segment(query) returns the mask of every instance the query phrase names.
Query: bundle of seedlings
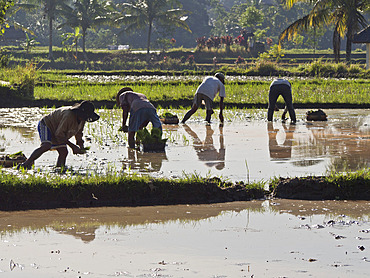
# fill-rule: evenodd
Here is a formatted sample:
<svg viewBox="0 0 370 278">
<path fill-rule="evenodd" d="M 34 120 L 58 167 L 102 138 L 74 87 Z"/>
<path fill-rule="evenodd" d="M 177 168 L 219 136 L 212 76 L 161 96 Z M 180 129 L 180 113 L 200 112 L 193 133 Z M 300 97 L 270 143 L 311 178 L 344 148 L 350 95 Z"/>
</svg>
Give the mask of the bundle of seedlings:
<svg viewBox="0 0 370 278">
<path fill-rule="evenodd" d="M 162 139 L 162 130 L 159 128 L 153 127 L 150 133 L 147 129 L 148 128 L 144 128 L 142 129 L 137 131 L 136 138 L 136 143 L 140 145 L 141 144 L 144 152 L 164 152 L 167 139 Z"/>
<path fill-rule="evenodd" d="M 178 124 L 179 122 L 178 116 L 173 114 L 169 112 L 166 112 L 161 115 L 160 116 L 160 121 L 164 124 Z"/>
<path fill-rule="evenodd" d="M 325 112 L 320 109 L 316 110 L 317 111 L 311 110 L 306 112 L 306 120 L 309 121 L 327 121 L 327 116 Z"/>
<path fill-rule="evenodd" d="M 0 157 L 0 166 L 7 167 L 12 167 L 24 162 L 28 158 L 22 153 L 24 152 L 20 151 L 19 152 L 12 154 L 1 156 Z"/>
</svg>

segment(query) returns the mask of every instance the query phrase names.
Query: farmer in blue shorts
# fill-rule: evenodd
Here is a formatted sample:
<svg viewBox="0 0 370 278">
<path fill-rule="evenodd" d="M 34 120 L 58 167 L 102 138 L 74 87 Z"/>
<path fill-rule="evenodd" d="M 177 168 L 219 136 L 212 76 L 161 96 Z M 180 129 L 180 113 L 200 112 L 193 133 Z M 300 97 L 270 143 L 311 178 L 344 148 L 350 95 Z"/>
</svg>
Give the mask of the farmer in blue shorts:
<svg viewBox="0 0 370 278">
<path fill-rule="evenodd" d="M 36 159 L 38 159 L 44 152 L 51 150 L 57 150 L 59 155 L 56 166 L 59 167 L 64 167 L 68 153 L 67 145 L 71 148 L 74 154 L 85 154 L 83 136 L 83 129 L 86 122 L 93 122 L 99 119 L 99 115 L 94 112 L 95 108 L 92 102 L 86 101 L 67 107 L 61 107 L 55 110 L 41 119 L 38 124 L 38 130 L 41 142 L 41 146 L 34 150 L 29 158 L 23 163 L 17 166 L 19 168 L 30 169 Z M 75 135 L 77 145 L 73 144 L 69 139 Z"/>
<path fill-rule="evenodd" d="M 123 109 L 123 115 L 121 131 L 128 132 L 128 142 L 130 148 L 135 148 L 135 132 L 147 126 L 150 121 L 153 127 L 162 129 L 162 125 L 160 120 L 157 114 L 156 109 L 149 101 L 145 95 L 140 93 L 135 93 L 130 87 L 125 87 L 120 89 L 116 96 L 117 105 Z M 129 125 L 127 126 L 126 124 L 129 112 L 130 114 Z"/>
<path fill-rule="evenodd" d="M 279 96 L 281 95 L 284 99 L 286 107 L 282 117 L 285 119 L 286 110 L 288 110 L 291 119 L 291 123 L 294 124 L 296 123 L 296 116 L 293 105 L 292 98 L 291 84 L 288 80 L 279 78 L 272 81 L 271 85 L 270 83 L 269 94 L 268 113 L 267 118 L 268 116 L 268 121 L 272 121 L 273 117 L 274 110 L 276 109 L 276 103 Z"/>
</svg>

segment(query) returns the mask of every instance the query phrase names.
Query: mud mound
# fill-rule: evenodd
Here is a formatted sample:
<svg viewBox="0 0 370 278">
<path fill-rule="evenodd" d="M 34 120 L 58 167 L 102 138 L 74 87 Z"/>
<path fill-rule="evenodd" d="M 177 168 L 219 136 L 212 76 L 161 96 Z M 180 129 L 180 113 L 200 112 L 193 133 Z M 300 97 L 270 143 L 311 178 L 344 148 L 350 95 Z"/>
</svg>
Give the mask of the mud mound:
<svg viewBox="0 0 370 278">
<path fill-rule="evenodd" d="M 273 196 L 277 198 L 309 200 L 370 200 L 370 181 L 366 179 L 357 179 L 352 181 L 344 179 L 344 178 L 331 181 L 326 177 L 321 176 L 315 177 L 309 176 L 311 177 L 297 178 L 280 178 L 278 183 L 272 191 Z"/>
</svg>

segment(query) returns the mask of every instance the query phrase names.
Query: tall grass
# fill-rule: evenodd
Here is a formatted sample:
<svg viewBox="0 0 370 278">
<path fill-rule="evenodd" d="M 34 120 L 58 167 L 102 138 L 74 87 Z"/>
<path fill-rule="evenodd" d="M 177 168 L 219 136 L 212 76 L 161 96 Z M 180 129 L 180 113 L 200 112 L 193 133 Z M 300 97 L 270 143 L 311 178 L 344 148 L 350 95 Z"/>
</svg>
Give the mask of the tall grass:
<svg viewBox="0 0 370 278">
<path fill-rule="evenodd" d="M 34 91 L 35 80 L 37 76 L 37 72 L 35 66 L 31 63 L 24 66 L 19 65 L 13 68 L 3 68 L 0 72 L 0 79 L 9 82 L 11 86 L 17 89 L 17 91 L 21 96 L 31 98 L 33 97 Z"/>
</svg>

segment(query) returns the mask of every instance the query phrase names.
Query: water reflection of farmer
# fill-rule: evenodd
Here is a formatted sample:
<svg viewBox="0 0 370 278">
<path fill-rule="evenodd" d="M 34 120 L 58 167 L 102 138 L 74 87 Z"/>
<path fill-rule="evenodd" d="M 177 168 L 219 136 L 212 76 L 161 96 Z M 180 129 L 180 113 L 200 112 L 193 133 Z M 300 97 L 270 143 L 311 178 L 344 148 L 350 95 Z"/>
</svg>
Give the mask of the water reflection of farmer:
<svg viewBox="0 0 370 278">
<path fill-rule="evenodd" d="M 269 90 L 268 116 L 268 121 L 272 121 L 273 117 L 274 110 L 276 109 L 276 104 L 277 100 L 280 95 L 283 97 L 285 102 L 286 108 L 289 112 L 291 123 L 295 124 L 296 120 L 296 116 L 293 105 L 292 98 L 291 85 L 289 81 L 285 79 L 280 79 L 280 78 L 272 81 Z M 285 117 L 285 113 L 283 117 L 284 119 Z"/>
<path fill-rule="evenodd" d="M 166 153 L 165 152 L 155 153 L 141 152 L 131 148 L 129 148 L 128 151 L 128 167 L 133 170 L 137 170 L 141 172 L 159 172 L 162 166 L 162 162 L 167 159 Z"/>
<path fill-rule="evenodd" d="M 288 125 L 290 126 L 283 125 L 283 131 L 285 135 L 285 138 L 283 143 L 282 144 L 278 144 L 277 139 L 277 135 L 280 130 L 278 129 L 274 129 L 273 123 L 272 122 L 268 122 L 268 126 L 269 146 L 270 158 L 273 160 L 288 159 L 292 158 L 291 157 L 293 138 L 293 134 L 295 130 L 296 126 L 293 124 Z"/>
<path fill-rule="evenodd" d="M 220 149 L 217 151 L 214 146 L 213 139 L 213 135 L 214 131 L 212 129 L 210 125 L 206 125 L 206 137 L 203 143 L 198 136 L 188 125 L 184 125 L 185 130 L 189 135 L 193 137 L 194 141 L 193 142 L 193 146 L 197 154 L 200 161 L 205 161 L 205 165 L 209 167 L 214 167 L 218 170 L 222 170 L 225 166 L 225 152 L 223 132 L 223 127 L 221 124 L 219 127 L 220 134 L 219 141 L 220 145 Z"/>
</svg>

